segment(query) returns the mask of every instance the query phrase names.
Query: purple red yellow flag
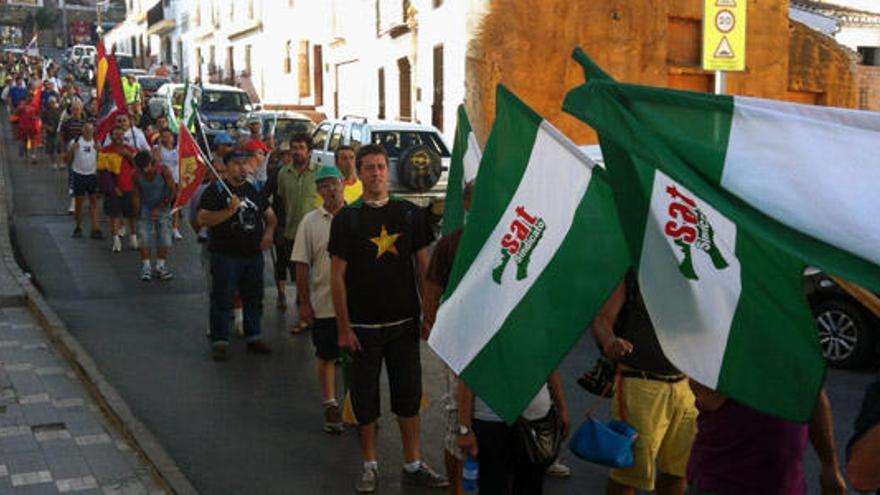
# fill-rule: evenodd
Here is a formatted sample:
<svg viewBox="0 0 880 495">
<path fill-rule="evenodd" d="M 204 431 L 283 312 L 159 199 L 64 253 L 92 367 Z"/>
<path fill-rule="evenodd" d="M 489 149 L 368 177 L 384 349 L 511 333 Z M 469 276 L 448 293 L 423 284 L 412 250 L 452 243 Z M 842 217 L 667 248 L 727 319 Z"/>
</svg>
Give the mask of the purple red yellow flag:
<svg viewBox="0 0 880 495">
<path fill-rule="evenodd" d="M 200 150 L 186 126 L 181 126 L 178 143 L 179 168 L 180 188 L 173 209 L 176 210 L 181 208 L 188 203 L 203 180 L 207 170 L 207 166 L 203 158 Z"/>
</svg>

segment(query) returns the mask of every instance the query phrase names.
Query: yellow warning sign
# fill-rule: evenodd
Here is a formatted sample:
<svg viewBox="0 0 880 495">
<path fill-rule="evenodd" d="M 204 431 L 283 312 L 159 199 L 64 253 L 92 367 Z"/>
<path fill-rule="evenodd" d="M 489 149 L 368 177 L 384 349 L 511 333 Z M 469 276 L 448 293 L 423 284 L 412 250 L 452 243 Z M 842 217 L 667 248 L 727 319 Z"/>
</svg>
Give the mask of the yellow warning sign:
<svg viewBox="0 0 880 495">
<path fill-rule="evenodd" d="M 746 21 L 746 0 L 704 0 L 703 39 L 703 61 L 702 65 L 705 70 L 720 71 L 745 71 Z"/>
</svg>

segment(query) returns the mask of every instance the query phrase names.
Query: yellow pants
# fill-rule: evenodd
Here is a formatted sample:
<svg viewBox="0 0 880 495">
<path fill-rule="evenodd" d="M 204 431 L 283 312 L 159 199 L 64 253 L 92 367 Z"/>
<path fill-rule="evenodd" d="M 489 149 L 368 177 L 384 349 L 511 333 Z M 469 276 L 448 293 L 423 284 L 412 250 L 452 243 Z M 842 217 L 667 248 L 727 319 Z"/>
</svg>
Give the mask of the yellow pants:
<svg viewBox="0 0 880 495">
<path fill-rule="evenodd" d="M 673 383 L 641 378 L 627 377 L 620 380 L 613 400 L 612 413 L 614 419 L 623 420 L 635 427 L 639 434 L 634 446 L 634 465 L 627 469 L 611 469 L 611 479 L 624 485 L 652 492 L 657 471 L 679 477 L 685 476 L 691 448 L 696 432 L 696 415 L 695 400 L 686 379 Z M 622 418 L 620 408 L 622 400 L 624 410 Z"/>
</svg>

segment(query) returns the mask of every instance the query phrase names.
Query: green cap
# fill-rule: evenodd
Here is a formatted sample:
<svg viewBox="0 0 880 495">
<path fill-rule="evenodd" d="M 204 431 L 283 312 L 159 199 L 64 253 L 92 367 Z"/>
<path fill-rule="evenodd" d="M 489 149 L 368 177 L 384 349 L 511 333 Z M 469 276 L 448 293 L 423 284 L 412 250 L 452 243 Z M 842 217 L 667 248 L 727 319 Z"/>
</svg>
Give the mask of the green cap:
<svg viewBox="0 0 880 495">
<path fill-rule="evenodd" d="M 316 172 L 315 181 L 319 182 L 324 179 L 335 178 L 341 181 L 343 177 L 341 173 L 337 167 L 330 165 L 320 166 Z"/>
</svg>

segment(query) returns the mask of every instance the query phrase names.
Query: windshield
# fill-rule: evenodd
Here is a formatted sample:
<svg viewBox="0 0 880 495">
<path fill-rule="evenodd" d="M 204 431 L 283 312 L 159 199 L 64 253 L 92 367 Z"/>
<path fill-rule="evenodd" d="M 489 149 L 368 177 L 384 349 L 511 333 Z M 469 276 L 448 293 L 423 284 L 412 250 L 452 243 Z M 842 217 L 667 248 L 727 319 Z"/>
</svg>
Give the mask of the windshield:
<svg viewBox="0 0 880 495">
<path fill-rule="evenodd" d="M 449 153 L 445 145 L 436 133 L 425 131 L 397 130 L 384 130 L 382 131 L 373 131 L 371 137 L 372 143 L 382 145 L 386 150 L 390 158 L 399 158 L 401 153 L 415 146 L 422 145 L 427 146 L 436 152 L 442 157 L 448 157 Z"/>
<path fill-rule="evenodd" d="M 216 91 L 208 90 L 203 93 L 200 106 L 200 110 L 214 112 L 246 112 L 245 105 L 251 104 L 247 95 L 245 92 L 223 91 Z"/>
<path fill-rule="evenodd" d="M 163 85 L 167 83 L 171 82 L 170 79 L 158 77 L 142 77 L 137 79 L 144 90 L 151 91 L 155 91 Z"/>
<path fill-rule="evenodd" d="M 313 128 L 313 124 L 311 120 L 301 119 L 279 119 L 275 128 L 276 136 L 289 137 L 296 133 L 304 133 L 311 134 Z M 273 118 L 264 120 L 264 133 L 269 135 L 273 122 Z"/>
</svg>

